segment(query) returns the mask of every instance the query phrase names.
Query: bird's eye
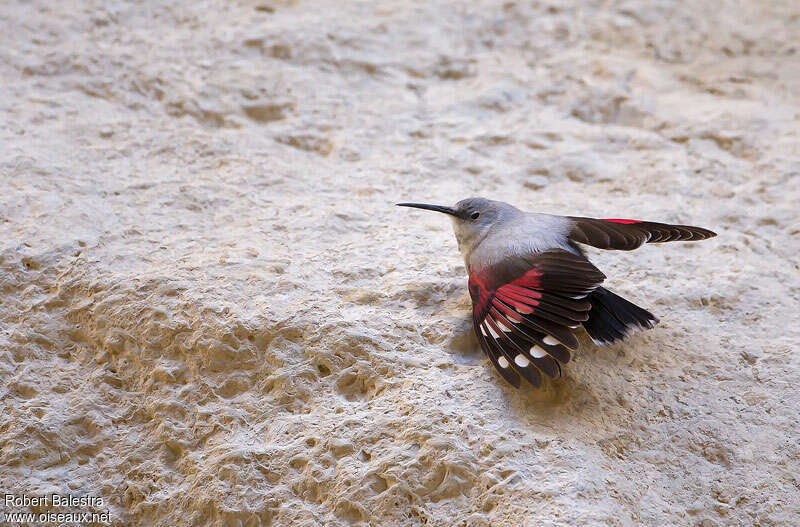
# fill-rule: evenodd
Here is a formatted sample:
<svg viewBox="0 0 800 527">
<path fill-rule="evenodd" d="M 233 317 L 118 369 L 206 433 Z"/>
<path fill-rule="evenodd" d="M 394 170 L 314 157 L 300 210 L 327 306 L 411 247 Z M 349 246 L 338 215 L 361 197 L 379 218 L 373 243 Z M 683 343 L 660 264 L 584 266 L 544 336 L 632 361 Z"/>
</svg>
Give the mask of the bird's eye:
<svg viewBox="0 0 800 527">
<path fill-rule="evenodd" d="M 470 215 L 470 218 L 474 220 L 479 218 L 480 214 L 480 212 L 476 212 L 478 211 L 474 212 Z"/>
</svg>

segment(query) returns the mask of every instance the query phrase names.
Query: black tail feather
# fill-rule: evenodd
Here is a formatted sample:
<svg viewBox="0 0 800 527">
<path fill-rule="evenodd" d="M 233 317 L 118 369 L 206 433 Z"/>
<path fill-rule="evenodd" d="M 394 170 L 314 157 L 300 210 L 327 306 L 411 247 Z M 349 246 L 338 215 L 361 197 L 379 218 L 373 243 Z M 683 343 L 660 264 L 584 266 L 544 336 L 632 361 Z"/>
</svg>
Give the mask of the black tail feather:
<svg viewBox="0 0 800 527">
<path fill-rule="evenodd" d="M 624 340 L 629 335 L 637 330 L 650 329 L 658 322 L 657 318 L 650 312 L 632 303 L 602 287 L 598 287 L 589 297 L 592 304 L 588 319 L 582 324 L 594 342 L 599 345 L 609 345 Z"/>
</svg>

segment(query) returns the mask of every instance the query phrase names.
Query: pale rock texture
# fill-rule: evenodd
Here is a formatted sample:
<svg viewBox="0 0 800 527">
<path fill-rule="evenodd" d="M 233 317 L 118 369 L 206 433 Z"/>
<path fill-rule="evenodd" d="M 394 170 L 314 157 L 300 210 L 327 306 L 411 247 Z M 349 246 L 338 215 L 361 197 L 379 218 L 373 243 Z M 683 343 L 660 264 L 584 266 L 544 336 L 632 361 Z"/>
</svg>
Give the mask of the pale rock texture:
<svg viewBox="0 0 800 527">
<path fill-rule="evenodd" d="M 0 4 L 0 483 L 3 492 L 37 494 L 56 492 L 106 497 L 115 525 L 180 526 L 792 526 L 800 523 L 800 269 L 800 6 L 796 1 L 348 2 L 255 0 L 145 1 L 10 0 Z M 392 207 L 397 200 L 448 204 L 473 194 L 505 200 L 527 210 L 697 224 L 720 233 L 708 243 L 648 246 L 633 253 L 590 252 L 613 289 L 658 314 L 661 325 L 611 348 L 597 348 L 585 337 L 564 378 L 538 391 L 512 389 L 494 372 L 472 336 L 465 273 L 448 221 L 439 215 Z"/>
</svg>

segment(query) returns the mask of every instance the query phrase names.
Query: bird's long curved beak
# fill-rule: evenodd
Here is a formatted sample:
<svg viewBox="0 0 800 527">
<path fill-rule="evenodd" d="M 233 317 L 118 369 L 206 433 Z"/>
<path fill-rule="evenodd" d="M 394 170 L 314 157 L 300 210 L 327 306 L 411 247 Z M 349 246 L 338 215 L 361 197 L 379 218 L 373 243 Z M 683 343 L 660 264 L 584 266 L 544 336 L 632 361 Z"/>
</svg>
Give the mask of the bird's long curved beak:
<svg viewBox="0 0 800 527">
<path fill-rule="evenodd" d="M 450 207 L 436 205 L 413 203 L 398 203 L 395 205 L 399 206 L 416 208 L 435 211 L 444 213 L 456 216 L 456 210 Z"/>
</svg>

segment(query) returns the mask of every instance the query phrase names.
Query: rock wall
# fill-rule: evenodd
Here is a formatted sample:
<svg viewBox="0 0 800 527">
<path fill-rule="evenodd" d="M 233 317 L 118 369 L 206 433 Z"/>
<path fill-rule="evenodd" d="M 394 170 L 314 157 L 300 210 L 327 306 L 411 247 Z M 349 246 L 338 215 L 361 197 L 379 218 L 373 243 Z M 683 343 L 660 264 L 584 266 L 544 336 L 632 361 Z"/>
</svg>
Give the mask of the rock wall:
<svg viewBox="0 0 800 527">
<path fill-rule="evenodd" d="M 460 2 L 122 1 L 33 0 L 0 4 L 0 457 L 0 490 L 16 495 L 68 494 L 106 498 L 114 525 L 183 526 L 563 526 L 790 526 L 800 519 L 799 391 L 800 201 L 800 8 L 795 1 Z M 452 202 L 480 194 L 541 212 L 650 219 L 707 226 L 720 234 L 711 242 L 644 247 L 635 253 L 590 252 L 612 289 L 657 313 L 662 324 L 619 345 L 599 349 L 586 338 L 563 378 L 538 391 L 508 387 L 492 369 L 472 337 L 465 272 L 447 221 L 435 215 L 392 207 L 394 201 Z"/>
</svg>

